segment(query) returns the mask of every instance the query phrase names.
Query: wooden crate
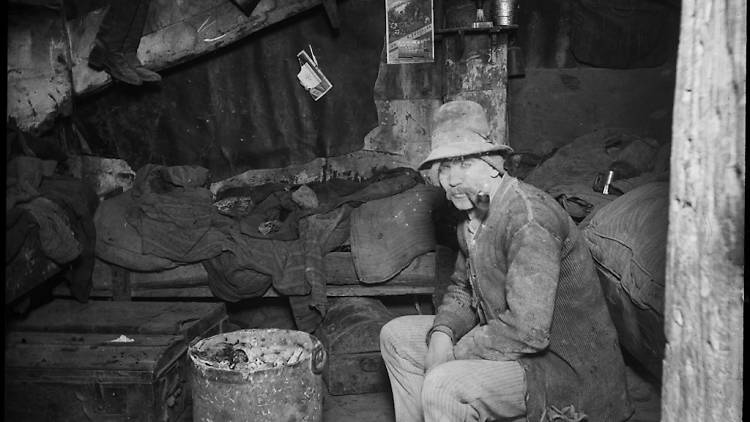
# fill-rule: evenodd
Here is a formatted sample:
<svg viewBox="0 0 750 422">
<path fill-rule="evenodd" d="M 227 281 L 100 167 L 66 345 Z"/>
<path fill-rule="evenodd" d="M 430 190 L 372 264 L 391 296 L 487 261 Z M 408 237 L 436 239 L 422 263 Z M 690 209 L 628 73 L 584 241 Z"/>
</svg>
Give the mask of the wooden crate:
<svg viewBox="0 0 750 422">
<path fill-rule="evenodd" d="M 372 298 L 341 298 L 334 301 L 321 326 L 318 335 L 326 346 L 329 356 L 328 364 L 323 373 L 323 377 L 328 387 L 329 394 L 334 395 L 358 394 L 389 391 L 389 380 L 379 347 L 379 332 L 383 325 L 390 320 L 393 316 L 379 300 Z"/>
<path fill-rule="evenodd" d="M 189 364 L 186 352 L 190 339 L 219 333 L 226 318 L 225 306 L 220 303 L 158 302 L 91 302 L 83 304 L 67 300 L 57 300 L 34 311 L 25 320 L 13 323 L 6 338 L 5 385 L 5 421 L 73 421 L 86 420 L 127 421 L 178 421 L 190 405 Z M 124 337 L 124 342 L 112 341 Z"/>
</svg>

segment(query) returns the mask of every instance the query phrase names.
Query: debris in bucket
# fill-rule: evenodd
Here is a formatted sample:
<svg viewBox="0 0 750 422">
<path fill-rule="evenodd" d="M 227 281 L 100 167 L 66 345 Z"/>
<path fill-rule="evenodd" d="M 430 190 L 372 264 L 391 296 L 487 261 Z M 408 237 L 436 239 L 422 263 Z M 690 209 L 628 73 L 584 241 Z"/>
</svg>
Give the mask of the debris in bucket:
<svg viewBox="0 0 750 422">
<path fill-rule="evenodd" d="M 214 344 L 206 350 L 198 350 L 195 355 L 210 366 L 234 370 L 255 371 L 259 370 L 293 365 L 310 356 L 303 346 L 298 344 L 288 345 L 253 345 L 243 342 L 230 343 L 224 342 Z"/>
</svg>

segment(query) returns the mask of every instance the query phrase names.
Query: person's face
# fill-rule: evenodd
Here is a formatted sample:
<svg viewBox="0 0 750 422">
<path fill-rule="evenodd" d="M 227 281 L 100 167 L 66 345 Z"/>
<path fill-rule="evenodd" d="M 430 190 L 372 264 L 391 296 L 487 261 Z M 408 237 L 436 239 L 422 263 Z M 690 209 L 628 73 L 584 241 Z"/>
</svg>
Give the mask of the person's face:
<svg viewBox="0 0 750 422">
<path fill-rule="evenodd" d="M 439 164 L 438 171 L 438 176 L 440 184 L 446 193 L 446 197 L 452 202 L 457 209 L 462 210 L 469 210 L 474 208 L 474 202 L 478 193 L 481 191 L 489 192 L 490 177 L 497 171 L 484 161 L 478 158 L 471 158 L 460 158 L 444 161 Z"/>
</svg>

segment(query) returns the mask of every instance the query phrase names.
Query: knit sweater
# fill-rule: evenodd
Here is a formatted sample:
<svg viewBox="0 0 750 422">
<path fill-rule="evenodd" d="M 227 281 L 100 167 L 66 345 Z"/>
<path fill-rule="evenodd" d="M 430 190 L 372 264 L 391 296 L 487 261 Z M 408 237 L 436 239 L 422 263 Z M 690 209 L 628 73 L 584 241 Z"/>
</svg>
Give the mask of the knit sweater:
<svg viewBox="0 0 750 422">
<path fill-rule="evenodd" d="M 475 233 L 467 232 L 467 221 L 458 227 L 460 251 L 452 281 L 436 314 L 433 330 L 442 331 L 453 337 L 456 359 L 518 360 L 525 370 L 527 387 L 527 421 L 532 422 L 546 420 L 545 414 L 573 405 L 576 411 L 587 415 L 590 422 L 619 422 L 633 414 L 626 387 L 624 365 L 615 329 L 607 308 L 590 253 L 573 221 L 549 195 L 506 174 L 493 195 L 487 216 Z"/>
</svg>

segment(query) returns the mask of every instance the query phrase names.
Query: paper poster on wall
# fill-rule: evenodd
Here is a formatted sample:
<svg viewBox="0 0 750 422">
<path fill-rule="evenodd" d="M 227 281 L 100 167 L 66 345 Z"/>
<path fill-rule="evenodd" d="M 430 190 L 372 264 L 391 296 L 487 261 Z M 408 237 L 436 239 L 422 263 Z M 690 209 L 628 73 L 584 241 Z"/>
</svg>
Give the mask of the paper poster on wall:
<svg viewBox="0 0 750 422">
<path fill-rule="evenodd" d="M 387 57 L 387 64 L 421 63 L 434 61 L 434 40 L 433 7 L 432 0 L 385 0 L 386 8 L 386 41 L 388 46 Z"/>
</svg>

